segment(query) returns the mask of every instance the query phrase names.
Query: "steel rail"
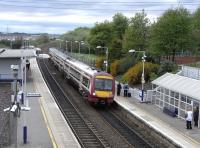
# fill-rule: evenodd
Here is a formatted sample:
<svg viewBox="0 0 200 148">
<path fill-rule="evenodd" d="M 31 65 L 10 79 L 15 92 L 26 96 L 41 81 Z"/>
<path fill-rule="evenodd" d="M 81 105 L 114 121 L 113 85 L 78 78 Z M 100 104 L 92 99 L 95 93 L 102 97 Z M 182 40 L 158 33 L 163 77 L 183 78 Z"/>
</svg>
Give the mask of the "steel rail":
<svg viewBox="0 0 200 148">
<path fill-rule="evenodd" d="M 38 64 L 44 78 L 57 103 L 66 120 L 77 138 L 81 146 L 86 148 L 93 147 L 109 147 L 108 143 L 103 139 L 94 127 L 90 121 L 84 119 L 81 114 L 78 110 L 72 103 L 61 87 L 55 79 L 48 68 L 49 67 L 45 64 L 44 60 L 40 59 L 39 61 L 38 59 Z"/>
</svg>

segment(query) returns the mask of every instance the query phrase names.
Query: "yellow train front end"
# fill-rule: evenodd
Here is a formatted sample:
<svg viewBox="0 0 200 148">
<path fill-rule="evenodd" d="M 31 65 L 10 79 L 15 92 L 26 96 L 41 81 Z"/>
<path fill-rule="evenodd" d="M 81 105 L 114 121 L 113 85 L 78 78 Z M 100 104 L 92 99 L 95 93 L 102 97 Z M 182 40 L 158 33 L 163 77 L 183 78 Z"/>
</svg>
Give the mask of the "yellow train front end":
<svg viewBox="0 0 200 148">
<path fill-rule="evenodd" d="M 113 103 L 115 92 L 115 81 L 113 76 L 107 73 L 103 72 L 97 74 L 92 78 L 91 83 L 91 87 L 90 94 L 89 98 L 88 98 L 90 102 L 92 102 L 96 104 L 105 104 L 109 105 Z"/>
</svg>

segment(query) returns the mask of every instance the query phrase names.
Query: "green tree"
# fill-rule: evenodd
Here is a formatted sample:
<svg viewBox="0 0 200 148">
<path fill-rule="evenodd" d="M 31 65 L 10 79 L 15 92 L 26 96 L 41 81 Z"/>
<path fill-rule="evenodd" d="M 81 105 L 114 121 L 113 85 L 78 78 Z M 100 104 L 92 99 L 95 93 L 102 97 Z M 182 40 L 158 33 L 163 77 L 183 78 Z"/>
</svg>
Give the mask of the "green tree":
<svg viewBox="0 0 200 148">
<path fill-rule="evenodd" d="M 170 9 L 164 13 L 164 15 L 160 17 L 157 23 L 153 25 L 151 36 L 150 48 L 155 52 L 152 53 L 157 53 L 157 55 L 165 54 L 166 55 L 173 54 L 172 61 L 174 61 L 174 59 L 176 51 L 182 51 L 187 50 L 190 46 L 190 41 L 191 43 L 190 36 L 191 29 L 190 25 L 191 21 L 190 15 L 187 9 L 183 8 L 178 8 L 174 10 Z"/>
<path fill-rule="evenodd" d="M 20 49 L 22 45 L 22 40 L 18 39 L 20 40 L 15 40 L 12 44 L 12 48 L 15 49 Z"/>
<path fill-rule="evenodd" d="M 200 39 L 199 41 L 200 37 L 200 8 L 198 8 L 196 12 L 193 14 L 192 19 L 192 39 L 195 51 L 199 51 L 200 49 Z"/>
<path fill-rule="evenodd" d="M 118 13 L 113 16 L 112 27 L 112 32 L 114 36 L 121 40 L 123 39 L 123 35 L 124 35 L 126 28 L 127 30 L 128 24 L 128 18 L 122 14 L 120 13 Z"/>
<path fill-rule="evenodd" d="M 80 41 L 86 41 L 86 40 L 90 33 L 90 29 L 86 27 L 77 27 L 79 28 L 74 29 L 76 30 L 70 31 L 62 35 L 61 38 L 62 40 L 73 41 L 77 41 L 75 40 Z"/>
<path fill-rule="evenodd" d="M 131 18 L 129 26 L 126 30 L 125 33 L 123 40 L 123 44 L 124 52 L 128 52 L 128 50 L 133 49 L 139 50 L 143 50 L 147 47 L 149 32 L 149 22 L 150 22 L 146 15 L 144 11 L 140 12 L 142 13 L 136 13 L 134 17 L 132 18 Z"/>
<path fill-rule="evenodd" d="M 128 26 L 128 21 L 127 17 L 126 17 L 122 14 L 121 13 L 117 13 L 117 14 L 113 16 L 112 27 L 112 40 L 109 47 L 110 49 L 110 54 L 113 56 L 110 56 L 110 60 L 112 60 L 120 58 L 122 51 L 122 41 L 124 33 Z"/>
<path fill-rule="evenodd" d="M 36 41 L 36 45 L 39 45 L 47 43 L 50 41 L 48 35 L 49 34 L 42 34 L 36 39 L 35 43 Z"/>
<path fill-rule="evenodd" d="M 112 26 L 110 22 L 106 21 L 102 22 L 104 23 L 96 23 L 94 27 L 91 29 L 90 34 L 88 38 L 88 41 L 90 45 L 94 48 L 98 46 L 106 46 L 108 47 L 110 42 L 112 38 Z M 102 50 L 97 51 L 101 54 L 105 54 L 105 52 L 106 51 Z"/>
<path fill-rule="evenodd" d="M 9 48 L 10 46 L 10 41 L 8 40 L 0 40 L 0 48 Z"/>
<path fill-rule="evenodd" d="M 90 33 L 90 28 L 84 27 L 81 27 L 77 28 L 72 31 L 70 31 L 62 35 L 60 38 L 65 41 L 84 41 L 86 43 Z M 85 46 L 87 45 L 81 47 L 81 53 L 87 53 L 88 51 L 88 47 Z M 76 43 L 77 44 L 72 44 L 74 50 L 75 48 L 77 53 L 78 51 L 79 45 Z M 67 47 L 68 45 L 67 49 L 70 49 L 71 47 L 71 46 L 68 42 Z M 66 49 L 66 43 L 64 48 Z"/>
</svg>

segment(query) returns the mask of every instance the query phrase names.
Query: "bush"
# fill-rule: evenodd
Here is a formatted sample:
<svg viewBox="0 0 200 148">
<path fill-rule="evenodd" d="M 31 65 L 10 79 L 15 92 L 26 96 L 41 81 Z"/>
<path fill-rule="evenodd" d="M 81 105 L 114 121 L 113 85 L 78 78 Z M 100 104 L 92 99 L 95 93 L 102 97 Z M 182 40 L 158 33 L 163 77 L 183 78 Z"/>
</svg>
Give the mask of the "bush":
<svg viewBox="0 0 200 148">
<path fill-rule="evenodd" d="M 98 59 L 97 57 L 96 63 L 96 67 L 99 69 L 103 69 L 104 65 L 104 57 L 99 57 Z"/>
<path fill-rule="evenodd" d="M 128 69 L 133 65 L 135 64 L 136 58 L 135 58 L 132 56 L 129 55 L 127 56 L 122 59 L 121 60 L 120 64 L 119 64 L 118 68 L 117 72 L 118 71 L 117 73 L 122 74 L 126 72 L 127 70 Z"/>
<path fill-rule="evenodd" d="M 162 63 L 161 61 L 160 68 L 158 70 L 158 75 L 162 75 L 167 72 L 173 72 L 174 71 L 179 67 L 171 61 L 163 61 Z"/>
<path fill-rule="evenodd" d="M 136 84 L 141 83 L 141 78 L 142 74 L 143 64 L 144 63 L 140 62 L 138 63 L 134 66 L 130 68 L 129 69 L 124 75 L 123 74 L 122 80 L 128 82 L 130 84 Z M 158 70 L 159 66 L 159 65 L 148 62 L 145 62 L 145 66 L 144 71 L 145 76 L 143 77 L 145 77 L 145 81 L 149 81 L 150 79 L 150 75 L 152 72 L 156 72 Z"/>
<path fill-rule="evenodd" d="M 112 64 L 111 62 L 110 69 L 110 73 L 114 76 L 116 76 L 119 72 L 118 73 L 118 68 L 120 64 L 121 61 L 119 60 L 115 60 Z"/>
<path fill-rule="evenodd" d="M 150 81 L 151 81 L 155 80 L 158 76 L 155 72 L 151 72 L 150 75 Z"/>
</svg>

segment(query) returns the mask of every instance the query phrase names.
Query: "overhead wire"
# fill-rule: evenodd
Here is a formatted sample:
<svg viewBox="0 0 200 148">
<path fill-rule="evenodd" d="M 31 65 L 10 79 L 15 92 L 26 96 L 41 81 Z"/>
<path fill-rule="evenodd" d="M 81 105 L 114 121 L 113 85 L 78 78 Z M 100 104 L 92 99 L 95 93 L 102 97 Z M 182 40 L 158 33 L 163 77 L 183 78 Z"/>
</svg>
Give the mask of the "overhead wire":
<svg viewBox="0 0 200 148">
<path fill-rule="evenodd" d="M 1 0 L 0 3 L 0 5 L 15 7 L 36 8 L 50 9 L 54 9 L 58 10 L 58 9 L 75 10 L 89 10 L 94 11 L 92 10 L 107 11 L 141 11 L 142 9 L 142 8 L 140 9 L 130 8 L 122 9 L 114 7 L 116 8 L 112 9 L 114 8 L 107 8 L 106 10 L 105 6 L 103 9 L 97 8 L 90 8 L 86 7 L 88 8 L 83 7 L 85 8 L 81 8 L 79 7 L 79 8 L 73 6 L 81 6 L 82 5 L 84 4 L 76 4 L 75 5 L 73 4 L 69 5 L 71 4 L 63 4 L 59 6 L 54 6 L 56 5 L 50 6 L 52 5 L 48 5 L 40 6 L 42 5 L 37 5 L 34 3 L 29 1 L 29 3 L 27 4 L 32 4 L 34 5 L 25 5 L 22 3 L 15 4 L 3 3 L 1 2 L 18 2 L 14 0 L 5 0 L 7 1 Z M 144 9 L 146 10 L 144 11 L 166 11 L 162 9 L 163 10 L 155 9 L 149 9 L 143 8 Z M 130 6 L 142 6 L 140 7 L 144 6 L 147 7 L 147 5 L 135 5 L 131 4 L 133 5 L 127 5 Z M 176 4 L 178 7 L 178 3 L 173 3 Z M 44 3 L 47 4 L 52 4 L 50 3 Z M 196 10 L 194 9 L 188 9 L 191 10 Z M 69 6 L 72 6 L 74 7 L 72 8 Z M 124 6 L 128 6 L 126 5 L 121 5 Z M 55 4 L 59 4 L 61 3 L 57 3 Z M 89 6 L 85 4 L 83 5 Z M 172 6 L 174 5 L 170 5 L 170 7 Z M 51 2 L 50 0 L 49 2 Z M 167 9 L 169 9 L 168 7 Z"/>
<path fill-rule="evenodd" d="M 180 3 L 174 2 L 152 2 L 154 1 L 150 2 L 118 2 L 120 1 L 116 2 L 111 2 L 105 1 L 107 2 L 101 1 L 102 2 L 96 1 L 97 2 L 91 1 L 55 1 L 43 0 L 37 1 L 37 3 L 35 1 L 31 1 L 15 0 L 1 0 L 1 2 L 12 2 L 28 4 L 36 4 L 41 3 L 46 4 L 65 4 L 80 5 L 97 4 L 101 5 L 104 4 L 122 4 L 127 6 L 131 5 L 129 6 L 136 5 L 151 5 L 155 4 L 164 5 L 170 5 L 174 4 L 177 5 Z M 181 4 L 190 5 L 200 4 L 200 1 L 197 1 L 193 2 L 181 2 Z"/>
<path fill-rule="evenodd" d="M 29 1 L 25 0 L 27 1 L 21 0 L 0 0 L 2 1 L 6 1 L 19 2 L 30 3 L 28 2 L 35 3 L 36 1 L 39 2 L 54 3 L 88 3 L 86 4 L 91 3 L 97 4 L 100 3 L 104 3 L 119 4 L 127 4 L 138 3 L 145 4 L 143 3 L 152 4 L 158 3 L 161 4 L 176 4 L 179 2 L 170 2 L 154 1 L 149 2 L 135 1 L 131 1 L 133 2 L 127 1 L 74 1 L 66 0 L 68 1 L 64 0 L 55 1 L 43 0 L 39 0 Z M 180 2 L 183 4 L 190 4 L 199 3 L 200 1 L 194 1 L 196 2 L 189 1 L 185 2 L 185 1 Z"/>
</svg>

